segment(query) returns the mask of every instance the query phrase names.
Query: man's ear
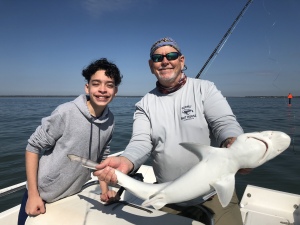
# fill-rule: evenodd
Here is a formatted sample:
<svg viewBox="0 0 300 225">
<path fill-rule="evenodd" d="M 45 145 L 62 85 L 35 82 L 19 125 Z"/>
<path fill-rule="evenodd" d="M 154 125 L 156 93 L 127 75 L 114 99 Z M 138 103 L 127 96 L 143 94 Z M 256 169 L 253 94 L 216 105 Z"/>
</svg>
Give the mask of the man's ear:
<svg viewBox="0 0 300 225">
<path fill-rule="evenodd" d="M 153 62 L 150 58 L 148 62 L 152 75 L 153 73 L 154 75 L 154 72 L 152 68 L 153 68 Z"/>
<path fill-rule="evenodd" d="M 185 63 L 185 59 L 184 55 L 182 55 L 180 56 L 180 60 L 182 71 L 184 68 Z"/>
</svg>

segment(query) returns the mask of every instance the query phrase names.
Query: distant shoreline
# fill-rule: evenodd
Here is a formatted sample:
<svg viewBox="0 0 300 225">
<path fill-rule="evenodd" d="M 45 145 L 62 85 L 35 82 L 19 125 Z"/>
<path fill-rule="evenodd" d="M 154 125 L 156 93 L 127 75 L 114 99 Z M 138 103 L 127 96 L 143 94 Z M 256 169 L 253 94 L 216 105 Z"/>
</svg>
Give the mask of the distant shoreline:
<svg viewBox="0 0 300 225">
<path fill-rule="evenodd" d="M 287 96 L 245 96 L 245 98 L 287 98 Z M 300 96 L 293 96 L 293 98 L 299 98 Z"/>
<path fill-rule="evenodd" d="M 49 98 L 66 97 L 78 97 L 78 95 L 0 95 L 0 98 L 14 98 L 18 97 L 23 98 L 23 97 L 40 98 Z M 128 98 L 143 97 L 141 96 L 115 96 L 118 97 L 124 98 Z"/>
<path fill-rule="evenodd" d="M 14 98 L 18 97 L 22 98 L 23 97 L 40 98 L 49 98 L 66 97 L 76 97 L 79 95 L 0 95 L 0 98 Z M 226 96 L 224 97 L 231 98 L 287 98 L 287 96 Z M 125 96 L 115 96 L 118 98 L 129 98 L 144 97 L 142 96 L 129 96 L 123 95 Z M 300 96 L 293 96 L 293 98 L 300 98 Z"/>
</svg>

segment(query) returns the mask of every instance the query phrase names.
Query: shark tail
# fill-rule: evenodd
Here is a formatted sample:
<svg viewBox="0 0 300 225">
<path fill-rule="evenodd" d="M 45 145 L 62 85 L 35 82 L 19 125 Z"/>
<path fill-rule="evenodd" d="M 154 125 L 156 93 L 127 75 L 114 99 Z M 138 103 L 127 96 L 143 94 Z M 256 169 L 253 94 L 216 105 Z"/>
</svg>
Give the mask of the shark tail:
<svg viewBox="0 0 300 225">
<path fill-rule="evenodd" d="M 150 197 L 150 199 L 146 200 L 142 203 L 142 206 L 146 207 L 151 205 L 157 210 L 161 208 L 167 204 L 165 197 L 165 195 L 161 193 L 158 194 L 153 197 Z"/>
</svg>

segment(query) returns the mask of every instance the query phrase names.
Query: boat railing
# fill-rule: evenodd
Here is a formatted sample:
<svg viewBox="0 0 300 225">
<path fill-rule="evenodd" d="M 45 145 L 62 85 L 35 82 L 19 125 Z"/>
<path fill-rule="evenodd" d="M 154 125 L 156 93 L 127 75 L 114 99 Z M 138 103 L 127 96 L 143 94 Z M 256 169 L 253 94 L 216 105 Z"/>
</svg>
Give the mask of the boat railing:
<svg viewBox="0 0 300 225">
<path fill-rule="evenodd" d="M 26 187 L 26 181 L 20 183 L 19 184 L 13 185 L 9 187 L 1 189 L 0 190 L 0 198 L 4 196 L 8 195 L 23 189 Z"/>
<path fill-rule="evenodd" d="M 14 193 L 18 191 L 26 188 L 26 184 L 27 182 L 26 181 L 19 183 L 2 189 L 0 189 L 0 198 L 7 195 Z M 123 153 L 123 151 L 122 151 L 109 155 L 109 157 L 113 156 L 117 156 Z"/>
</svg>

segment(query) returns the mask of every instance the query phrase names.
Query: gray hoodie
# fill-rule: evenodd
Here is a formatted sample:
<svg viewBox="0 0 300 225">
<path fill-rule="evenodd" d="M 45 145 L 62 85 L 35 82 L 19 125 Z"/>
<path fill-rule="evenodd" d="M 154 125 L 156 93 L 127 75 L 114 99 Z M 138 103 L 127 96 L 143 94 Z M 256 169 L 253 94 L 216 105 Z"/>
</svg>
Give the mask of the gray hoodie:
<svg viewBox="0 0 300 225">
<path fill-rule="evenodd" d="M 89 97 L 85 95 L 81 95 L 74 100 L 58 106 L 49 117 L 43 118 L 41 124 L 31 136 L 28 142 L 26 150 L 32 152 L 42 155 L 39 161 L 38 178 L 38 188 L 41 198 L 47 202 L 53 202 L 65 197 L 72 195 L 80 191 L 83 184 L 90 179 L 90 173 L 89 169 L 82 167 L 79 163 L 71 162 L 67 156 L 69 154 L 73 154 L 99 162 L 103 159 L 106 158 L 110 151 L 109 145 L 111 140 L 114 126 L 114 117 L 108 107 L 106 107 L 101 117 L 95 118 L 91 116 L 86 103 Z"/>
</svg>

